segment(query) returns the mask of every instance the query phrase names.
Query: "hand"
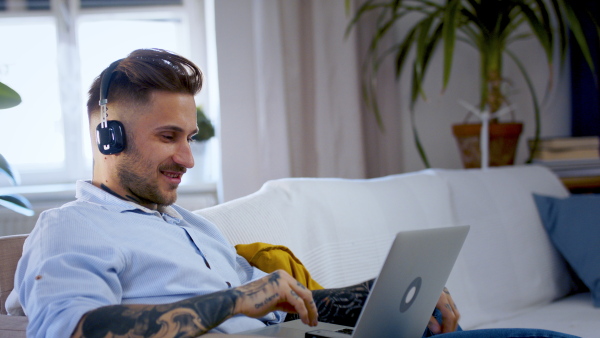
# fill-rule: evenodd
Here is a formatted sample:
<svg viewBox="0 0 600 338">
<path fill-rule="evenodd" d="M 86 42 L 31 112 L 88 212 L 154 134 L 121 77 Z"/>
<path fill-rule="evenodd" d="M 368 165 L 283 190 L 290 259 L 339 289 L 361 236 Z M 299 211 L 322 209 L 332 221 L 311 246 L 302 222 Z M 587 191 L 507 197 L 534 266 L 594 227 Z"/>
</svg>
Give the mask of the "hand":
<svg viewBox="0 0 600 338">
<path fill-rule="evenodd" d="M 460 317 L 460 314 L 447 288 L 444 288 L 436 306 L 437 310 L 438 308 L 442 314 L 442 323 L 441 327 L 436 319 L 432 316 L 429 322 L 428 326 L 431 331 L 436 334 L 443 333 L 447 333 L 456 331 Z"/>
<path fill-rule="evenodd" d="M 316 327 L 318 315 L 316 306 L 312 296 L 312 292 L 297 281 L 286 272 L 282 270 L 278 270 L 260 279 L 248 284 L 238 287 L 239 294 L 235 304 L 234 313 L 256 318 L 261 317 L 270 312 L 278 310 L 290 313 L 297 313 L 304 324 Z"/>
</svg>

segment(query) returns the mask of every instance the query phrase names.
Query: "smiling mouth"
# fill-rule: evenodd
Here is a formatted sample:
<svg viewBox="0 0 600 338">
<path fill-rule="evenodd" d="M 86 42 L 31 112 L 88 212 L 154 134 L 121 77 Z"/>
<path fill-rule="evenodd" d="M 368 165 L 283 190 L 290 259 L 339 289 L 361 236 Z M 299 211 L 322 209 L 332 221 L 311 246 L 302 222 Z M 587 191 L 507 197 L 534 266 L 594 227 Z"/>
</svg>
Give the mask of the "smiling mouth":
<svg viewBox="0 0 600 338">
<path fill-rule="evenodd" d="M 185 171 L 187 171 L 185 167 L 174 164 L 170 165 L 166 165 L 162 168 L 159 168 L 160 172 L 173 183 L 179 184 L 181 181 L 182 176 L 187 172 Z"/>
<path fill-rule="evenodd" d="M 166 177 L 173 183 L 177 183 L 177 184 L 181 182 L 181 179 L 184 173 L 184 172 L 163 171 L 162 171 L 160 172 Z"/>
<path fill-rule="evenodd" d="M 162 174 L 168 177 L 173 178 L 181 178 L 183 175 L 183 173 L 169 172 L 164 172 L 163 170 Z"/>
</svg>

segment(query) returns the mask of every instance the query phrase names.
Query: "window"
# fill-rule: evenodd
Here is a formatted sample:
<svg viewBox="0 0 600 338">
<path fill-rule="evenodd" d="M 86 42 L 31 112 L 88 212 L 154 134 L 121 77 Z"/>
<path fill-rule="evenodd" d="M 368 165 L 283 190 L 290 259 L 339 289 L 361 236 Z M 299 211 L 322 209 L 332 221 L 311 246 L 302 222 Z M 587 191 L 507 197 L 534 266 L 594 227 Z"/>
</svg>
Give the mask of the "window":
<svg viewBox="0 0 600 338">
<path fill-rule="evenodd" d="M 62 123 L 63 115 L 59 98 L 57 59 L 57 44 L 55 24 L 51 18 L 26 18 L 28 19 L 11 20 L 3 19 L 0 25 L 0 45 L 4 46 L 0 59 L 0 80 L 17 91 L 22 96 L 22 103 L 16 107 L 0 111 L 0 151 L 12 164 L 22 171 L 33 170 L 39 165 L 48 170 L 58 169 L 65 162 L 64 131 Z"/>
<path fill-rule="evenodd" d="M 198 1 L 192 0 L 51 0 L 0 0 L 0 42 L 3 51 L 0 55 L 0 80 L 17 91 L 22 96 L 22 103 L 17 107 L 0 111 L 0 151 L 20 173 L 24 185 L 59 183 L 72 183 L 75 179 L 91 179 L 91 147 L 85 107 L 89 87 L 94 78 L 113 61 L 123 57 L 133 50 L 139 48 L 160 48 L 173 51 L 192 59 L 202 67 L 204 50 L 202 34 L 197 23 L 202 16 Z M 202 104 L 202 97 L 196 103 Z"/>
</svg>

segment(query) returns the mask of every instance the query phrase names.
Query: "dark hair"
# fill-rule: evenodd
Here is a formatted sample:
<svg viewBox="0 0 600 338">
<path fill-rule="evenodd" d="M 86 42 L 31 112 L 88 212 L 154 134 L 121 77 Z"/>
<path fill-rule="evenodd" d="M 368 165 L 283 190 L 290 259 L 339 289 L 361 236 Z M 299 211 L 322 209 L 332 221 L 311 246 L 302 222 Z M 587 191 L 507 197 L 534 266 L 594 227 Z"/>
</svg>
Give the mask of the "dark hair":
<svg viewBox="0 0 600 338">
<path fill-rule="evenodd" d="M 115 69 L 110 84 L 108 98 L 108 103 L 145 104 L 150 101 L 150 94 L 154 91 L 164 91 L 194 95 L 200 91 L 203 81 L 203 75 L 200 69 L 188 59 L 168 51 L 159 49 L 140 49 L 134 51 L 121 61 Z M 87 104 L 88 115 L 90 119 L 94 112 L 99 111 L 100 81 L 105 69 L 94 81 L 89 91 L 89 96 Z"/>
</svg>

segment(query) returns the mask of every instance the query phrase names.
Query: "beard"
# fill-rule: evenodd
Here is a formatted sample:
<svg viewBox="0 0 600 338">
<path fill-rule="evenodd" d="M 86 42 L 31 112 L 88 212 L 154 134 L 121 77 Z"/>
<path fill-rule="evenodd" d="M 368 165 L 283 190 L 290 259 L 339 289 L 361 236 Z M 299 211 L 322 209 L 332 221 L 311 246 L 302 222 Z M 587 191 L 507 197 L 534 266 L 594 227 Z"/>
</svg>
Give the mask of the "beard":
<svg viewBox="0 0 600 338">
<path fill-rule="evenodd" d="M 156 173 L 163 171 L 176 171 L 185 172 L 186 168 L 176 163 L 162 164 L 155 168 L 156 164 L 146 158 L 145 159 L 132 142 L 127 150 L 122 153 L 122 161 L 117 165 L 119 184 L 132 194 L 124 197 L 140 204 L 156 204 L 159 206 L 165 206 L 172 205 L 177 199 L 177 195 L 176 190 L 179 185 L 172 185 L 168 191 L 161 191 Z"/>
</svg>

